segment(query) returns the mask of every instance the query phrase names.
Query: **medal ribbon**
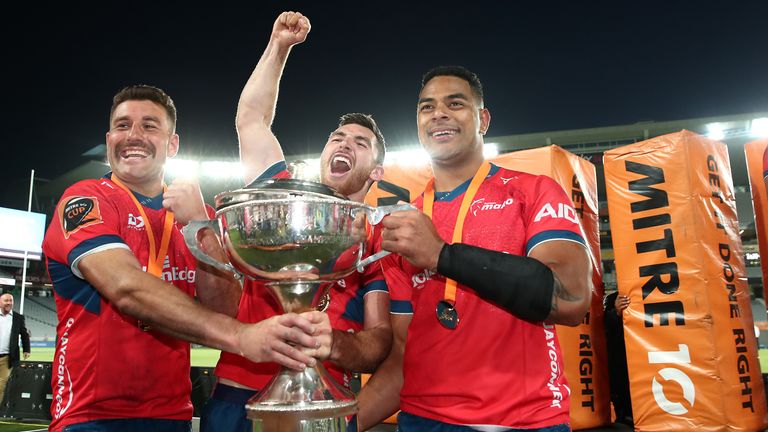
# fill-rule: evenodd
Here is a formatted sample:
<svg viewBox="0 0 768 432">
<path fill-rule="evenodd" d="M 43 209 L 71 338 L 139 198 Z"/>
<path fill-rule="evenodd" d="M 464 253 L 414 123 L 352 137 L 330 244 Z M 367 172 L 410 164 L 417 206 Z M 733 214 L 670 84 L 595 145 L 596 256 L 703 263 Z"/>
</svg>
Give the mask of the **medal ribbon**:
<svg viewBox="0 0 768 432">
<path fill-rule="evenodd" d="M 462 201 L 453 233 L 452 243 L 457 243 L 462 241 L 463 228 L 464 222 L 470 206 L 480 186 L 490 171 L 491 167 L 489 161 L 484 161 L 472 179 Z M 434 176 L 425 187 L 423 203 L 423 212 L 431 219 L 435 196 L 434 185 L 435 180 Z M 454 306 L 456 298 L 457 281 L 446 277 L 444 299 Z"/>
<path fill-rule="evenodd" d="M 157 277 L 161 277 L 163 262 L 168 249 L 173 228 L 174 220 L 174 214 L 170 210 L 166 211 L 163 230 L 159 250 L 156 249 L 156 245 L 154 233 L 152 229 L 150 221 L 141 205 L 131 190 L 124 184 L 113 174 L 111 179 L 114 183 L 127 192 L 133 201 L 143 219 L 149 242 L 149 255 L 147 267 L 147 272 Z M 167 191 L 167 187 L 163 185 L 163 192 Z"/>
</svg>

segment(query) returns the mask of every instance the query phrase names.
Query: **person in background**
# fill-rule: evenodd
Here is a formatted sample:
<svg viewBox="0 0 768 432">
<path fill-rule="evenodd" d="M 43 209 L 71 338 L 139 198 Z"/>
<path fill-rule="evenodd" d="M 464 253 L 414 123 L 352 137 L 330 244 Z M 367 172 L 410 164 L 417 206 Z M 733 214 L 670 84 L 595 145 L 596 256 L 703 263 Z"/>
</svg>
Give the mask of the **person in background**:
<svg viewBox="0 0 768 432">
<path fill-rule="evenodd" d="M 5 392 L 9 377 L 13 368 L 20 364 L 20 359 L 19 340 L 21 340 L 24 361 L 28 359 L 30 354 L 30 336 L 25 324 L 25 318 L 22 314 L 13 312 L 14 298 L 12 294 L 5 293 L 0 296 L 0 402 L 4 399 Z"/>
<path fill-rule="evenodd" d="M 615 291 L 607 295 L 604 301 L 604 324 L 606 336 L 610 393 L 616 417 L 616 422 L 632 425 L 633 421 L 628 369 L 624 336 L 623 312 L 629 305 L 629 298 Z"/>
</svg>

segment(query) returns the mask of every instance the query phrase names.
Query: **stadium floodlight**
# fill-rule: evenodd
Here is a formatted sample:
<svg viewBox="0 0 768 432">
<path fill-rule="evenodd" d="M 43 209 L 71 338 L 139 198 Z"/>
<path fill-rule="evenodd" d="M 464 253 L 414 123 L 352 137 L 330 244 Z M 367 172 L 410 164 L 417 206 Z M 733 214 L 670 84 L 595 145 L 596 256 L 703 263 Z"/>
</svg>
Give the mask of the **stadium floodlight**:
<svg viewBox="0 0 768 432">
<path fill-rule="evenodd" d="M 708 132 L 707 137 L 714 140 L 722 140 L 725 136 L 725 135 L 722 123 L 714 122 L 716 123 L 710 123 L 706 125 Z"/>
<path fill-rule="evenodd" d="M 750 130 L 752 136 L 757 137 L 768 137 L 768 117 L 763 117 L 761 118 L 756 118 L 751 121 L 751 125 Z"/>
<path fill-rule="evenodd" d="M 430 160 L 427 152 L 421 147 L 414 146 L 398 150 L 387 151 L 385 158 L 384 165 L 416 166 L 428 164 Z"/>
<path fill-rule="evenodd" d="M 430 164 L 430 159 L 428 153 L 420 146 L 413 146 L 396 150 L 388 151 L 386 155 L 384 165 L 416 166 Z M 486 159 L 493 158 L 499 154 L 497 143 L 486 143 L 483 148 L 483 154 Z"/>
<path fill-rule="evenodd" d="M 242 179 L 244 171 L 242 166 L 239 162 L 221 161 L 198 161 L 187 159 L 172 158 L 166 162 L 166 174 L 174 178 L 183 177 L 225 179 Z M 430 158 L 426 151 L 420 146 L 414 146 L 396 150 L 388 151 L 386 155 L 384 165 L 416 166 L 429 164 Z M 288 165 L 296 165 L 291 170 L 297 170 L 296 178 L 317 181 L 320 175 L 320 158 L 306 158 L 292 160 Z M 497 143 L 488 143 L 484 145 L 483 152 L 485 158 L 493 158 L 499 154 Z"/>
<path fill-rule="evenodd" d="M 190 177 L 197 178 L 199 170 L 199 162 L 193 160 L 172 158 L 167 160 L 166 165 L 166 174 L 172 177 Z"/>
<path fill-rule="evenodd" d="M 166 166 L 166 174 L 174 178 L 198 178 L 205 177 L 215 179 L 241 179 L 243 175 L 242 165 L 238 162 L 222 161 L 204 161 L 200 162 L 195 160 L 174 158 L 168 160 Z"/>
<path fill-rule="evenodd" d="M 242 179 L 244 172 L 242 166 L 239 162 L 211 161 L 205 161 L 200 163 L 200 176 L 202 176 L 219 179 Z"/>
<path fill-rule="evenodd" d="M 489 159 L 493 158 L 499 154 L 498 147 L 499 146 L 495 143 L 486 143 L 483 148 L 483 152 L 484 158 Z"/>
<path fill-rule="evenodd" d="M 291 169 L 294 177 L 303 180 L 314 181 L 318 182 L 320 178 L 320 158 L 309 158 L 307 159 L 298 159 L 289 163 Z"/>
</svg>

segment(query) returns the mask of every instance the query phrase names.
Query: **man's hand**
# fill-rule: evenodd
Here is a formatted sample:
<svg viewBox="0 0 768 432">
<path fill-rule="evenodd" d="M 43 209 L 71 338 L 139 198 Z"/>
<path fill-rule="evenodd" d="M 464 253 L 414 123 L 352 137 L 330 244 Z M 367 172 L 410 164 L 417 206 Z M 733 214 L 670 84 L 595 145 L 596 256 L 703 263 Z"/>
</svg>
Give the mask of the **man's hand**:
<svg viewBox="0 0 768 432">
<path fill-rule="evenodd" d="M 626 308 L 628 307 L 630 302 L 629 297 L 621 295 L 617 295 L 616 299 L 614 304 L 616 313 L 617 315 L 621 315 Z"/>
<path fill-rule="evenodd" d="M 314 324 L 315 328 L 313 335 L 319 344 L 315 349 L 304 349 L 303 352 L 321 361 L 323 361 L 329 358 L 331 352 L 333 341 L 333 332 L 328 315 L 326 313 L 317 311 L 311 311 L 300 314 L 300 316 L 305 318 Z"/>
<path fill-rule="evenodd" d="M 352 226 L 351 233 L 352 238 L 357 242 L 362 242 L 367 240 L 368 235 L 367 228 L 368 224 L 366 215 L 363 211 L 359 211 L 355 216 Z"/>
<path fill-rule="evenodd" d="M 254 362 L 274 362 L 296 370 L 301 370 L 308 366 L 314 366 L 317 362 L 312 356 L 305 354 L 302 350 L 316 350 L 322 346 L 315 335 L 320 327 L 306 317 L 291 313 L 282 315 L 274 316 L 258 323 L 245 325 L 243 330 L 238 335 L 240 354 Z"/>
<path fill-rule="evenodd" d="M 298 12 L 283 12 L 276 20 L 273 26 L 271 38 L 279 44 L 288 47 L 304 42 L 311 28 L 309 19 Z"/>
<path fill-rule="evenodd" d="M 436 270 L 440 253 L 445 243 L 436 230 L 430 218 L 418 210 L 394 212 L 382 220 L 383 229 L 382 234 L 382 249 L 401 255 L 416 267 L 432 270 Z"/>
<path fill-rule="evenodd" d="M 173 182 L 167 189 L 163 196 L 163 206 L 174 213 L 175 218 L 181 225 L 185 225 L 192 220 L 207 220 L 208 216 L 205 207 L 199 184 L 196 179 L 186 178 L 177 178 Z"/>
<path fill-rule="evenodd" d="M 30 357 L 30 353 L 28 352 L 24 352 L 23 355 L 24 360 L 26 360 Z"/>
</svg>

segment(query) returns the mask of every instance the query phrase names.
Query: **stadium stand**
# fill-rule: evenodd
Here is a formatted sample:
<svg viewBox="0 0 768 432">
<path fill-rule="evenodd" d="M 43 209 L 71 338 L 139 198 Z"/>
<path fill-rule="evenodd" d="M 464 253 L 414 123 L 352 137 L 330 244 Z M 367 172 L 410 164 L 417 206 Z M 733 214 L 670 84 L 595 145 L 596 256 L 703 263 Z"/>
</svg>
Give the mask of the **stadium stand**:
<svg viewBox="0 0 768 432">
<path fill-rule="evenodd" d="M 57 317 L 54 297 L 31 297 L 29 296 L 25 298 L 24 313 L 27 327 L 31 334 L 31 342 L 55 342 Z M 14 305 L 14 310 L 18 311 L 21 303 L 17 301 Z"/>
</svg>

